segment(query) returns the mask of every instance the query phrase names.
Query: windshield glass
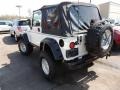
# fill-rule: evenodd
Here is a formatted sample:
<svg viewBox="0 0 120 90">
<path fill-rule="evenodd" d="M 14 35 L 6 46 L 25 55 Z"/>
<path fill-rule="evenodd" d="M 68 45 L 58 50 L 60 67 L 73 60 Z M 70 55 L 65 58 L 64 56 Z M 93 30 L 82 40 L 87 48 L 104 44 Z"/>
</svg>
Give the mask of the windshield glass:
<svg viewBox="0 0 120 90">
<path fill-rule="evenodd" d="M 29 25 L 27 20 L 22 20 L 24 21 L 19 21 L 18 25 L 19 23 L 19 26 L 24 26 Z"/>
<path fill-rule="evenodd" d="M 79 29 L 88 29 L 90 25 L 91 20 L 100 20 L 100 16 L 97 8 L 95 7 L 88 6 L 84 6 L 80 5 L 82 6 L 78 5 L 74 5 L 69 8 L 70 17 L 72 21 L 73 25 L 79 27 Z"/>
</svg>

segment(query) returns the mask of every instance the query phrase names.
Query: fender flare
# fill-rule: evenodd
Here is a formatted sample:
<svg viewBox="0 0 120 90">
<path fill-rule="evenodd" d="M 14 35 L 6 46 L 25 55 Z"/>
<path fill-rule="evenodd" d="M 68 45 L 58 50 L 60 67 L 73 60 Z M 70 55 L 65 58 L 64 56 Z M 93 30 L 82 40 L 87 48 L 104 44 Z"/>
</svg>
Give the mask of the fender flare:
<svg viewBox="0 0 120 90">
<path fill-rule="evenodd" d="M 40 48 L 42 45 L 45 45 L 47 44 L 49 47 L 51 51 L 54 58 L 54 60 L 60 61 L 58 60 L 63 60 L 63 56 L 59 45 L 56 40 L 55 40 L 51 38 L 45 38 L 45 40 L 44 38 L 40 44 Z M 43 46 L 43 47 L 44 47 L 45 46 Z"/>
</svg>

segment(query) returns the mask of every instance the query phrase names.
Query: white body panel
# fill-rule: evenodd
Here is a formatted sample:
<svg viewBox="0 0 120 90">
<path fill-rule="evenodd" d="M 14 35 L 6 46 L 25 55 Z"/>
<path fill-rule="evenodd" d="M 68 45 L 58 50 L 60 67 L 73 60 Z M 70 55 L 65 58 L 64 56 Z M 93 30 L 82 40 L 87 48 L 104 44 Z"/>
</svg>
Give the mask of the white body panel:
<svg viewBox="0 0 120 90">
<path fill-rule="evenodd" d="M 27 31 L 27 33 L 29 40 L 32 44 L 34 44 L 38 46 L 40 46 L 40 42 L 44 39 L 46 38 L 50 38 L 55 39 L 59 44 L 59 40 L 62 39 L 64 40 L 64 47 L 61 47 L 59 46 L 61 50 L 62 54 L 64 58 L 64 60 L 72 60 L 78 57 L 81 57 L 88 54 L 87 49 L 86 51 L 85 40 L 85 35 L 87 34 L 80 34 L 73 37 L 65 37 L 53 35 L 47 34 L 42 33 L 37 31 L 37 26 L 36 28 L 32 28 L 35 30 L 31 30 Z M 76 42 L 77 40 L 77 36 L 82 36 L 82 42 L 74 47 L 77 48 L 78 48 L 78 55 L 73 57 L 67 58 L 66 55 L 66 50 L 70 50 L 69 44 L 71 43 L 69 42 Z"/>
<path fill-rule="evenodd" d="M 85 31 L 86 33 L 86 30 L 82 30 L 78 33 L 85 33 L 85 34 L 74 34 L 74 36 L 72 37 L 68 36 L 70 37 L 66 37 L 54 35 L 42 33 L 41 22 L 42 17 L 41 13 L 42 15 L 41 11 L 37 11 L 35 12 L 33 18 L 34 16 L 36 21 L 36 16 L 39 18 L 37 18 L 40 24 L 37 26 L 35 23 L 35 25 L 33 24 L 32 30 L 29 30 L 26 32 L 29 40 L 30 42 L 31 43 L 37 46 L 40 46 L 41 41 L 45 39 L 46 38 L 51 38 L 57 41 L 58 45 L 59 45 L 59 41 L 61 38 L 64 42 L 64 47 L 62 47 L 58 46 L 60 47 L 64 60 L 68 60 L 66 61 L 72 60 L 76 58 L 79 58 L 83 56 L 88 54 L 87 49 L 86 51 L 85 40 L 86 42 L 85 37 L 86 35 Z M 82 42 L 81 42 L 77 45 L 75 45 L 75 48 L 78 48 L 78 55 L 73 57 L 67 58 L 66 55 L 66 51 L 71 49 L 69 46 L 71 42 L 76 42 L 78 37 L 82 36 L 80 37 L 82 37 Z"/>
</svg>

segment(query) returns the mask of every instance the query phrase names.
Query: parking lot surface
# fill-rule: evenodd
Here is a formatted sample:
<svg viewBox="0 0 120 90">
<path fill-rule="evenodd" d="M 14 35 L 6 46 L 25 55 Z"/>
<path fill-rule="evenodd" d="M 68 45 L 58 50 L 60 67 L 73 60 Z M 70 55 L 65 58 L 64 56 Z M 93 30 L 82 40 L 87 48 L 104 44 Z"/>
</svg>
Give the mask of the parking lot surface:
<svg viewBox="0 0 120 90">
<path fill-rule="evenodd" d="M 70 71 L 58 76 L 53 82 L 50 82 L 43 78 L 43 77 L 40 70 L 39 63 L 39 52 L 40 51 L 36 50 L 30 55 L 32 56 L 22 56 L 19 51 L 16 43 L 13 38 L 11 38 L 9 34 L 0 34 L 0 90 L 119 90 L 120 86 L 120 62 L 119 57 L 120 59 L 120 53 L 118 52 L 114 53 L 109 59 L 110 60 L 100 59 L 94 63 L 94 65 L 87 70 L 88 69 L 82 69 L 74 71 Z"/>
</svg>

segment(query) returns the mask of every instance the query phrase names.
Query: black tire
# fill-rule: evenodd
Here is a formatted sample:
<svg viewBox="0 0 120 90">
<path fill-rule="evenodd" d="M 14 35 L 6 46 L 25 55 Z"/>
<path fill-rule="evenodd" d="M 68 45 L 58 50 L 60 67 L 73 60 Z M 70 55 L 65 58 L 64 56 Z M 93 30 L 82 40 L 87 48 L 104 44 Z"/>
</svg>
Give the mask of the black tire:
<svg viewBox="0 0 120 90">
<path fill-rule="evenodd" d="M 21 39 L 22 40 L 19 40 L 18 44 L 19 50 L 21 53 L 21 54 L 26 56 L 30 55 L 33 51 L 33 47 L 30 43 L 26 42 L 25 41 Z M 24 52 L 21 48 L 21 43 L 25 45 L 26 50 Z"/>
<path fill-rule="evenodd" d="M 95 56 L 101 57 L 101 58 L 107 55 L 108 55 L 111 50 L 113 43 L 113 32 L 111 27 L 107 25 L 103 25 L 99 26 L 91 27 L 88 31 L 86 38 L 86 45 L 87 51 L 88 51 L 90 55 Z M 104 33 L 109 32 L 107 31 L 111 32 L 111 40 L 107 49 L 103 49 L 101 45 L 102 43 L 102 41 L 103 35 L 107 35 Z"/>
<path fill-rule="evenodd" d="M 40 64 L 41 70 L 45 78 L 49 80 L 53 80 L 55 77 L 56 70 L 55 66 L 55 62 L 53 62 L 53 60 L 52 56 L 44 51 L 41 51 L 40 56 Z M 44 71 L 42 65 L 42 60 L 45 59 L 46 59 L 47 62 L 49 67 L 49 73 L 47 75 Z"/>
<path fill-rule="evenodd" d="M 14 37 L 14 35 L 12 34 L 9 35 L 12 37 Z"/>
</svg>

